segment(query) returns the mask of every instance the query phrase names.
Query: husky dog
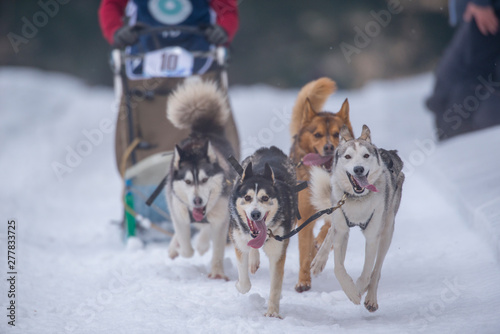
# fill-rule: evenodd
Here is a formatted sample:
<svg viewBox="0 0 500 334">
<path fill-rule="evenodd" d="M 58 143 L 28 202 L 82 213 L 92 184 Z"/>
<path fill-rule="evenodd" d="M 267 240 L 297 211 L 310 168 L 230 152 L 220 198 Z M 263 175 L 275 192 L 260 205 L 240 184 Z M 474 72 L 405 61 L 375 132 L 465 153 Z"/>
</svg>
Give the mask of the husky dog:
<svg viewBox="0 0 500 334">
<path fill-rule="evenodd" d="M 168 102 L 167 109 L 167 118 L 179 129 L 190 129 L 190 135 L 176 146 L 166 187 L 167 201 L 172 216 L 175 233 L 168 248 L 169 257 L 173 259 L 179 255 L 190 258 L 194 252 L 191 243 L 191 222 L 200 230 L 196 249 L 202 255 L 208 250 L 211 239 L 213 247 L 213 255 L 209 277 L 226 279 L 223 268 L 223 259 L 229 224 L 228 203 L 231 188 L 229 180 L 234 178 L 233 172 L 225 158 L 233 153 L 230 143 L 224 135 L 224 127 L 229 118 L 230 111 L 225 95 L 218 89 L 216 83 L 192 80 L 188 80 L 173 93 Z"/>
<path fill-rule="evenodd" d="M 270 296 L 266 316 L 280 318 L 279 307 L 288 239 L 281 242 L 268 237 L 267 232 L 269 228 L 273 234 L 280 235 L 289 233 L 295 223 L 297 198 L 295 190 L 296 178 L 293 164 L 281 150 L 273 146 L 269 148 L 262 148 L 243 161 L 244 173 L 236 179 L 230 202 L 230 235 L 234 243 L 238 266 L 239 279 L 235 286 L 240 293 L 247 293 L 251 287 L 249 271 L 253 274 L 258 270 L 260 262 L 259 248 L 263 247 L 264 251 L 269 258 L 271 279 Z"/>
<path fill-rule="evenodd" d="M 307 157 L 316 154 L 320 160 L 315 162 L 327 170 L 331 169 L 334 150 L 339 145 L 339 131 L 345 124 L 352 133 L 352 129 L 349 117 L 349 105 L 347 98 L 337 113 L 323 111 L 323 107 L 328 98 L 336 89 L 336 83 L 329 78 L 323 77 L 304 86 L 299 93 L 294 107 L 290 124 L 290 132 L 293 142 L 290 151 L 290 157 L 296 165 L 297 179 L 304 181 L 309 181 L 310 168 L 306 161 Z M 324 224 L 315 240 L 313 231 L 315 222 L 311 222 L 298 235 L 299 244 L 300 266 L 298 281 L 295 288 L 298 293 L 311 289 L 311 277 L 310 270 L 312 261 L 317 250 L 322 243 L 330 226 L 328 223 Z M 311 192 L 307 189 L 298 194 L 299 204 L 299 211 L 303 218 L 297 222 L 301 225 L 307 219 L 314 214 L 315 210 L 310 201 Z"/>
<path fill-rule="evenodd" d="M 318 209 L 323 209 L 337 203 L 345 194 L 346 198 L 345 204 L 330 217 L 332 224 L 322 245 L 312 263 L 312 272 L 316 275 L 323 270 L 333 243 L 334 257 L 334 272 L 342 288 L 350 300 L 355 304 L 360 304 L 362 294 L 368 291 L 363 305 L 371 312 L 378 310 L 377 291 L 382 265 L 392 239 L 396 214 L 400 204 L 404 179 L 403 164 L 396 151 L 388 151 L 378 148 L 371 143 L 370 129 L 364 124 L 361 136 L 357 139 L 353 138 L 346 127 L 342 128 L 340 146 L 335 150 L 333 170 L 331 175 L 318 168 L 314 168 L 311 174 L 312 203 Z M 344 264 L 350 227 L 360 226 L 366 239 L 365 250 L 365 261 L 362 273 L 355 284 L 346 271 Z"/>
</svg>

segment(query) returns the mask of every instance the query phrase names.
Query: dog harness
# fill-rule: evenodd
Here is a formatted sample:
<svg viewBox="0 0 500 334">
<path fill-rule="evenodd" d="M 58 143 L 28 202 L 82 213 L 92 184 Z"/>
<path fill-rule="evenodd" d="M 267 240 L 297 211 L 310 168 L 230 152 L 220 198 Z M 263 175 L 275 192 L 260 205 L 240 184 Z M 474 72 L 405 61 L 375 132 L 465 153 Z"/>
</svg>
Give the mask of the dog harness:
<svg viewBox="0 0 500 334">
<path fill-rule="evenodd" d="M 357 226 L 358 226 L 364 231 L 368 226 L 373 216 L 375 211 L 372 212 L 372 213 L 366 222 L 362 223 L 354 223 L 349 220 L 346 214 L 342 208 L 342 212 L 346 221 L 347 226 L 350 228 Z"/>
</svg>

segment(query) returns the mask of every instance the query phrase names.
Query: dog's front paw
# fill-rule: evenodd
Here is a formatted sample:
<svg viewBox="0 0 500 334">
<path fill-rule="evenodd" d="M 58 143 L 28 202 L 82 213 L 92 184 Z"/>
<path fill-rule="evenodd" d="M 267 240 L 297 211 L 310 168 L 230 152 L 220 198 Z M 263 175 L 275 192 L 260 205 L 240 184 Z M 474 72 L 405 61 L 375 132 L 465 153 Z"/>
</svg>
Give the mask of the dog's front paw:
<svg viewBox="0 0 500 334">
<path fill-rule="evenodd" d="M 224 274 L 224 271 L 222 265 L 217 265 L 217 264 L 212 266 L 210 274 L 208 276 L 209 278 L 214 279 L 223 279 L 227 281 L 230 279 Z"/>
<path fill-rule="evenodd" d="M 168 254 L 169 258 L 173 260 L 174 259 L 178 257 L 179 256 L 179 252 L 178 254 L 177 250 L 169 250 Z"/>
<path fill-rule="evenodd" d="M 182 257 L 189 258 L 193 256 L 194 254 L 194 250 L 190 245 L 189 247 L 185 247 L 180 249 L 180 254 Z"/>
<path fill-rule="evenodd" d="M 352 279 L 345 270 L 345 268 L 335 267 L 334 271 L 335 275 L 341 286 L 344 292 L 347 296 L 354 304 L 359 305 L 361 301 L 361 294 L 357 287 L 354 283 Z"/>
<path fill-rule="evenodd" d="M 211 279 L 222 279 L 226 281 L 229 281 L 229 279 L 226 275 L 219 273 L 211 273 L 207 276 Z"/>
<path fill-rule="evenodd" d="M 255 263 L 250 263 L 249 268 L 251 273 L 254 274 L 256 273 L 259 268 L 260 264 L 259 262 Z"/>
<path fill-rule="evenodd" d="M 250 251 L 249 262 L 249 268 L 251 273 L 254 275 L 259 268 L 260 264 L 260 256 L 258 250 L 252 250 Z"/>
<path fill-rule="evenodd" d="M 210 243 L 199 242 L 196 247 L 197 252 L 202 256 L 208 251 L 210 247 Z"/>
<path fill-rule="evenodd" d="M 366 299 L 365 300 L 364 304 L 366 309 L 370 312 L 374 312 L 377 311 L 378 307 L 378 303 L 375 301 L 370 301 Z"/>
<path fill-rule="evenodd" d="M 168 254 L 169 258 L 173 260 L 174 259 L 179 256 L 179 253 L 176 247 L 171 245 L 168 249 Z"/>
<path fill-rule="evenodd" d="M 239 279 L 236 283 L 236 288 L 240 293 L 245 294 L 249 291 L 251 287 L 251 283 L 250 282 L 244 283 L 240 282 L 240 280 Z"/>
<path fill-rule="evenodd" d="M 322 272 L 326 265 L 328 258 L 328 254 L 324 255 L 324 252 L 319 251 L 316 256 L 313 260 L 311 264 L 311 271 L 314 276 L 318 275 Z"/>
<path fill-rule="evenodd" d="M 378 306 L 376 292 L 373 291 L 373 289 L 369 289 L 367 295 L 366 295 L 364 304 L 366 309 L 370 312 L 375 312 L 378 308 Z"/>
<path fill-rule="evenodd" d="M 279 314 L 277 311 L 270 311 L 268 310 L 264 315 L 264 316 L 269 317 L 277 318 L 279 319 L 283 319 Z"/>
<path fill-rule="evenodd" d="M 343 289 L 348 298 L 354 303 L 354 304 L 359 305 L 361 301 L 361 295 L 358 289 L 351 280 L 350 284 L 346 284 L 348 285 L 345 287 L 343 285 Z"/>
<path fill-rule="evenodd" d="M 168 248 L 168 254 L 169 258 L 173 260 L 174 259 L 179 256 L 178 248 L 179 250 L 179 245 L 175 236 L 175 234 L 171 241 Z"/>
<path fill-rule="evenodd" d="M 300 293 L 307 291 L 311 289 L 311 283 L 309 282 L 298 282 L 295 286 L 295 290 Z"/>
</svg>

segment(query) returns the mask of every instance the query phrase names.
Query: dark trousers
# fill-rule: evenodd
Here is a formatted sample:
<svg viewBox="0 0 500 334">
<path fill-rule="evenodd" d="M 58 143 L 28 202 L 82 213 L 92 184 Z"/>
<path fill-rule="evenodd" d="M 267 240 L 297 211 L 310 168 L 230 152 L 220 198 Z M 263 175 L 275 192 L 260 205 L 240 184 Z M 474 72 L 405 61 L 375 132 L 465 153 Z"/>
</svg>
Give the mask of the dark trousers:
<svg viewBox="0 0 500 334">
<path fill-rule="evenodd" d="M 436 70 L 436 82 L 432 96 L 427 101 L 427 107 L 435 113 L 438 138 L 442 140 L 459 134 L 477 130 L 500 123 L 500 32 L 493 36 L 491 35 L 485 36 L 481 34 L 474 20 L 468 23 L 462 23 L 458 28 L 450 44 L 447 48 Z"/>
</svg>

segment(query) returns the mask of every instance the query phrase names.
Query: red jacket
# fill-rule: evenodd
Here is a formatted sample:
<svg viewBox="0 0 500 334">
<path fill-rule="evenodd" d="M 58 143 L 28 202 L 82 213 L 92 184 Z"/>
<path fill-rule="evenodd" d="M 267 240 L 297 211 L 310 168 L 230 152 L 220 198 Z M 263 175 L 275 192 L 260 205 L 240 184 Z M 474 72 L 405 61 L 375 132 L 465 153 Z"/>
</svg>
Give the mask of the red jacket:
<svg viewBox="0 0 500 334">
<path fill-rule="evenodd" d="M 113 44 L 113 37 L 116 30 L 123 26 L 123 19 L 125 11 L 125 8 L 129 0 L 102 0 L 98 11 L 100 25 L 103 35 L 110 44 Z M 216 23 L 223 28 L 228 33 L 229 41 L 233 41 L 232 40 L 237 31 L 239 22 L 237 4 L 237 0 L 209 0 L 211 8 L 216 12 Z"/>
</svg>

